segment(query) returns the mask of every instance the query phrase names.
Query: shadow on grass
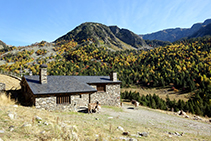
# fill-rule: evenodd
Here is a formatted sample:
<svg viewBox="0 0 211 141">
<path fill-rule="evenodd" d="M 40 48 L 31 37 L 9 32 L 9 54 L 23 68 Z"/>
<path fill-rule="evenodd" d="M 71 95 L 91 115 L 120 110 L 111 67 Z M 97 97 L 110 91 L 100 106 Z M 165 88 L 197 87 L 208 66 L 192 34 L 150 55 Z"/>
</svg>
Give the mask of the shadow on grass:
<svg viewBox="0 0 211 141">
<path fill-rule="evenodd" d="M 11 89 L 6 91 L 5 90 L 5 94 L 8 96 L 10 96 L 11 100 L 13 100 L 17 103 L 15 104 L 19 104 L 23 106 L 32 106 L 31 103 L 27 103 L 27 101 L 25 101 L 25 99 L 21 91 L 21 89 L 14 89 L 16 90 Z"/>
<path fill-rule="evenodd" d="M 134 109 L 134 107 L 129 107 L 126 109 Z"/>
<path fill-rule="evenodd" d="M 88 109 L 85 107 L 79 107 L 79 108 L 78 112 L 81 113 L 88 113 Z"/>
</svg>

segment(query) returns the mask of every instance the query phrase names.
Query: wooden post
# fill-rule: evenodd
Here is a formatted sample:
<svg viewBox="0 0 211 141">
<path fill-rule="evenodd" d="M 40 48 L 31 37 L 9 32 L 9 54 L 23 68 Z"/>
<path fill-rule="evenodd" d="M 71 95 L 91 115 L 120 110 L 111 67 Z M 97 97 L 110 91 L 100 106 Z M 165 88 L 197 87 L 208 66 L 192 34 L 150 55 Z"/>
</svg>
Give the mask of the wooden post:
<svg viewBox="0 0 211 141">
<path fill-rule="evenodd" d="M 89 94 L 89 103 L 91 103 L 91 94 Z"/>
</svg>

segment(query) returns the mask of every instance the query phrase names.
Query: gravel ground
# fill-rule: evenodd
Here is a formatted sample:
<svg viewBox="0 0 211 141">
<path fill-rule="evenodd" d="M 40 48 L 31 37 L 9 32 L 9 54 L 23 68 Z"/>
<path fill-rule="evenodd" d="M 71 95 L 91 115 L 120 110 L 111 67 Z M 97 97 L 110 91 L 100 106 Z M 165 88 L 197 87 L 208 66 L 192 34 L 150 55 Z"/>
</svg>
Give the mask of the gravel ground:
<svg viewBox="0 0 211 141">
<path fill-rule="evenodd" d="M 133 106 L 127 105 L 124 104 L 123 108 L 122 106 L 123 112 L 116 112 L 111 109 L 105 108 L 102 109 L 102 113 L 108 114 L 111 116 L 115 117 L 119 116 L 120 119 L 126 119 L 131 120 L 135 122 L 137 122 L 137 126 L 149 126 L 152 128 L 156 128 L 163 132 L 167 131 L 172 132 L 172 131 L 177 132 L 190 133 L 198 135 L 206 135 L 210 136 L 211 134 L 211 124 L 209 123 L 204 122 L 195 120 L 189 118 L 189 119 L 182 117 L 174 115 L 167 114 L 159 111 L 143 107 L 134 108 Z"/>
</svg>

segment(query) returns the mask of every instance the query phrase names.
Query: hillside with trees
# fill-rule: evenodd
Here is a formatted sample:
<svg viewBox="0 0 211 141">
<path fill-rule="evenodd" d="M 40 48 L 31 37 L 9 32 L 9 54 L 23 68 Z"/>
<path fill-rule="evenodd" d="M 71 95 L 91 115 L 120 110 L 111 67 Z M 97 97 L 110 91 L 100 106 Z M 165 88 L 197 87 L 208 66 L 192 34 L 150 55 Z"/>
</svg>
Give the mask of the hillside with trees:
<svg viewBox="0 0 211 141">
<path fill-rule="evenodd" d="M 190 108 L 190 102 L 194 110 L 187 110 L 193 113 L 210 116 L 211 102 L 211 37 L 203 37 L 182 40 L 149 50 L 126 49 L 114 51 L 110 49 L 104 41 L 108 36 L 104 34 L 100 35 L 103 40 L 98 40 L 99 43 L 93 38 L 84 39 L 78 42 L 70 38 L 74 34 L 70 33 L 52 43 L 48 43 L 44 41 L 24 47 L 10 47 L 8 51 L 4 49 L 0 50 L 1 57 L 1 61 L 5 61 L 6 63 L 0 67 L 0 71 L 9 71 L 19 73 L 23 70 L 23 73 L 28 74 L 28 70 L 32 71 L 34 75 L 39 75 L 39 65 L 45 63 L 48 65 L 48 75 L 108 75 L 114 71 L 118 73 L 118 79 L 122 81 L 122 87 L 130 87 L 136 85 L 137 87 L 152 88 L 168 88 L 173 92 L 182 94 L 185 93 L 190 93 L 189 102 L 188 104 Z M 123 32 L 117 31 L 115 33 L 122 37 Z M 89 28 L 95 28 L 96 24 L 91 24 Z M 116 38 L 113 33 L 115 31 L 110 31 L 109 34 Z M 73 30 L 79 34 L 83 31 L 80 29 L 82 31 Z M 111 30 L 105 26 L 103 30 Z M 96 30 L 92 35 L 98 34 Z M 148 104 L 141 103 L 144 105 L 149 106 Z M 173 108 L 180 109 L 177 106 Z M 89 34 L 89 30 L 87 30 L 87 34 Z M 120 30 L 117 27 L 116 30 Z M 196 112 L 197 110 L 202 112 Z"/>
<path fill-rule="evenodd" d="M 132 85 L 136 85 L 140 87 L 147 87 L 149 88 L 154 87 L 158 88 L 165 87 L 170 87 L 173 91 L 181 93 L 192 92 L 190 99 L 197 103 L 202 112 L 206 109 L 210 109 L 211 93 L 210 95 L 211 85 L 211 47 L 210 49 L 211 42 L 211 38 L 205 38 L 201 38 L 178 41 L 173 44 L 147 51 L 141 50 L 110 51 L 105 47 L 98 47 L 95 43 L 86 42 L 82 45 L 79 45 L 73 40 L 65 44 L 55 47 L 57 55 L 37 61 L 37 64 L 28 64 L 34 59 L 29 56 L 34 52 L 25 50 L 16 55 L 7 54 L 3 59 L 8 61 L 14 61 L 14 64 L 8 66 L 8 64 L 1 66 L 1 70 L 19 72 L 21 66 L 28 69 L 32 70 L 33 74 L 38 74 L 39 64 L 47 63 L 49 75 L 109 75 L 112 71 L 116 71 L 118 73 L 118 77 L 122 82 L 122 87 L 129 87 Z M 55 60 L 48 63 L 48 59 L 52 58 Z"/>
</svg>

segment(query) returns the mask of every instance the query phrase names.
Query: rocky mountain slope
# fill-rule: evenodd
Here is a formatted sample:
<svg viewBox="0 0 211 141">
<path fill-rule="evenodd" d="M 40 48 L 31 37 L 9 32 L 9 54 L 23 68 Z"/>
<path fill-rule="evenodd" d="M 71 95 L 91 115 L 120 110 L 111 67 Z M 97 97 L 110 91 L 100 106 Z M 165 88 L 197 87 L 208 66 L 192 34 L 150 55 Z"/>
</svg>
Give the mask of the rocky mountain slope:
<svg viewBox="0 0 211 141">
<path fill-rule="evenodd" d="M 189 37 L 190 38 L 198 37 L 209 36 L 207 35 L 211 36 L 211 23 L 207 25 L 202 27 L 196 32 Z"/>
<path fill-rule="evenodd" d="M 109 26 L 111 27 L 98 23 L 86 22 L 76 27 L 76 28 L 64 35 L 54 41 L 55 43 L 62 42 L 66 42 L 72 40 L 79 42 L 77 43 L 82 43 L 85 41 L 90 40 L 90 39 L 96 43 L 100 46 L 105 45 L 111 48 L 116 49 L 137 49 L 145 47 L 149 47 L 142 38 L 137 35 L 134 33 L 126 29 L 121 29 L 116 26 Z"/>
<path fill-rule="evenodd" d="M 157 39 L 155 40 L 168 41 L 173 42 L 182 38 L 187 37 L 194 37 L 193 34 L 197 37 L 204 35 L 202 34 L 197 34 L 197 32 L 202 32 L 203 28 L 204 28 L 209 24 L 211 23 L 211 19 L 208 19 L 206 20 L 202 23 L 198 23 L 194 24 L 191 28 L 178 28 L 166 29 L 161 31 L 155 32 L 150 34 L 140 35 L 143 39 L 148 40 L 146 39 L 150 40 L 154 40 Z"/>
</svg>

